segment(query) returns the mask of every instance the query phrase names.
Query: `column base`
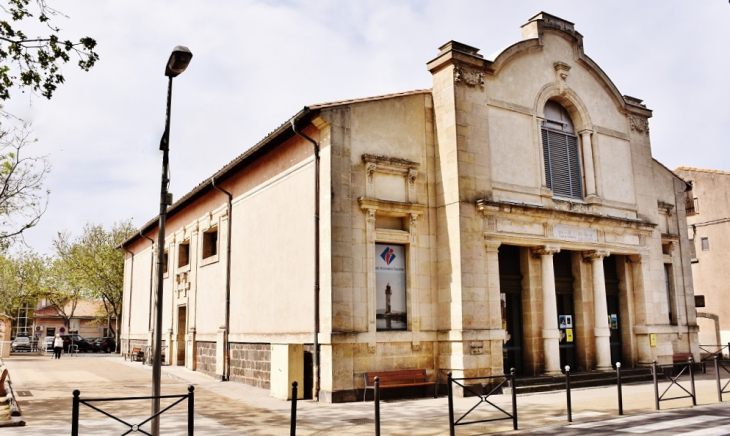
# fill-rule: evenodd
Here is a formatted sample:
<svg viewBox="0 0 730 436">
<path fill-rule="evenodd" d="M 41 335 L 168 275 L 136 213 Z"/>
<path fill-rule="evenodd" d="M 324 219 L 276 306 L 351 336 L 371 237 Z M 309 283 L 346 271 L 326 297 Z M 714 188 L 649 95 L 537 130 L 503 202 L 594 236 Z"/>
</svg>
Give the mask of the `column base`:
<svg viewBox="0 0 730 436">
<path fill-rule="evenodd" d="M 599 366 L 595 368 L 596 371 L 603 372 L 613 372 L 614 370 L 612 366 Z"/>
</svg>

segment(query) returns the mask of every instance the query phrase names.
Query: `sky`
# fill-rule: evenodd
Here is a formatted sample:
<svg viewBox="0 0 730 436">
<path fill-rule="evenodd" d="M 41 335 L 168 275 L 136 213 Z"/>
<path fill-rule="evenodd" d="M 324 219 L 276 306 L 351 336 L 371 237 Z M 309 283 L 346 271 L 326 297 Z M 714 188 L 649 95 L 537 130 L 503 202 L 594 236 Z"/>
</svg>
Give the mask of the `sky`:
<svg viewBox="0 0 730 436">
<path fill-rule="evenodd" d="M 522 39 L 520 27 L 541 10 L 572 22 L 584 38 L 584 51 L 607 73 L 622 94 L 640 98 L 653 112 L 650 127 L 653 156 L 668 167 L 689 166 L 730 171 L 730 150 L 726 136 L 730 119 L 730 51 L 726 48 L 730 40 L 730 4 L 725 0 L 678 1 L 674 0 L 559 0 L 526 1 L 506 0 L 347 0 L 222 0 L 211 2 L 187 0 L 125 1 L 102 0 L 53 2 L 68 18 L 58 17 L 54 24 L 62 28 L 62 38 L 95 37 L 101 61 L 89 72 L 82 72 L 69 63 L 62 69 L 67 82 L 59 87 L 52 100 L 17 92 L 4 108 L 29 122 L 38 141 L 30 151 L 48 155 L 53 166 L 46 183 L 51 191 L 48 208 L 40 223 L 25 234 L 25 243 L 38 252 L 51 253 L 53 237 L 61 230 L 78 237 L 86 223 L 107 225 L 130 218 L 138 228 L 158 215 L 161 166 L 160 138 L 164 129 L 167 82 L 163 69 L 174 46 L 185 45 L 194 53 L 188 70 L 174 80 L 170 139 L 171 191 L 177 200 L 309 104 L 431 88 L 431 76 L 425 64 L 437 55 L 439 47 L 452 39 L 479 48 L 485 57 Z"/>
</svg>

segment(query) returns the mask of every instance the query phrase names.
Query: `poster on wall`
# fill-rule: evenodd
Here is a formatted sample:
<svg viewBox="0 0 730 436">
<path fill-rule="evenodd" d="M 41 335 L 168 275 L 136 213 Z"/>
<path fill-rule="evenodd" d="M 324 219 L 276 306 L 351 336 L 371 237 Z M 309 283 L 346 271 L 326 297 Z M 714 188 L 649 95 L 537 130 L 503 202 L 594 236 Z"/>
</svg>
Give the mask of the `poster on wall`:
<svg viewBox="0 0 730 436">
<path fill-rule="evenodd" d="M 572 328 L 573 326 L 572 319 L 572 315 L 559 315 L 559 329 Z"/>
<path fill-rule="evenodd" d="M 375 243 L 376 296 L 376 330 L 407 330 L 405 246 L 393 244 L 383 244 Z"/>
</svg>

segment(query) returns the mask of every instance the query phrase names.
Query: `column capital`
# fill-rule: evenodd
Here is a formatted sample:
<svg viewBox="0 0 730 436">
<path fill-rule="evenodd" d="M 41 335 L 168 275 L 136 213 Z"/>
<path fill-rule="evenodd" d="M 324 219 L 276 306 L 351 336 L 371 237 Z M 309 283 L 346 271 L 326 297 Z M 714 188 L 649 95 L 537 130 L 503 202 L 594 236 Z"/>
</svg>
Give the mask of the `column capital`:
<svg viewBox="0 0 730 436">
<path fill-rule="evenodd" d="M 581 136 L 585 135 L 589 135 L 595 132 L 591 129 L 584 129 L 578 132 Z"/>
<path fill-rule="evenodd" d="M 530 248 L 533 257 L 537 257 L 558 254 L 560 251 L 560 247 L 556 246 L 548 245 L 543 245 L 545 246 L 533 247 Z"/>
<path fill-rule="evenodd" d="M 486 236 L 484 238 L 484 244 L 487 252 L 497 251 L 498 249 L 501 245 L 501 241 L 490 238 Z"/>
<path fill-rule="evenodd" d="M 593 250 L 589 251 L 585 251 L 582 253 L 584 261 L 590 261 L 601 260 L 606 257 L 610 256 L 610 252 L 606 250 Z"/>
</svg>

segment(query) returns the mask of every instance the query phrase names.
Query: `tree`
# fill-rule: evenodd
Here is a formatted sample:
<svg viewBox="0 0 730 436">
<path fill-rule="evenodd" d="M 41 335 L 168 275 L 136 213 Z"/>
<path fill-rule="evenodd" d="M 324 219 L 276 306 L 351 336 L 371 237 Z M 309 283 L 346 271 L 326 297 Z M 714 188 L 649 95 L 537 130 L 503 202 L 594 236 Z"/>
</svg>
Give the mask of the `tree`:
<svg viewBox="0 0 730 436">
<path fill-rule="evenodd" d="M 20 308 L 27 304 L 33 306 L 39 298 L 40 289 L 39 284 L 44 272 L 44 259 L 31 251 L 18 253 L 14 256 L 0 255 L 0 313 L 14 314 Z"/>
<path fill-rule="evenodd" d="M 87 72 L 94 66 L 99 57 L 95 51 L 96 41 L 88 36 L 80 38 L 75 42 L 69 39 L 61 40 L 61 29 L 52 24 L 53 19 L 65 17 L 61 12 L 49 6 L 46 0 L 7 0 L 8 6 L 0 6 L 10 19 L 0 20 L 0 99 L 5 100 L 9 99 L 11 89 L 15 87 L 22 89 L 30 88 L 32 92 L 40 91 L 43 97 L 50 99 L 59 84 L 65 80 L 60 67 L 71 60 L 72 55 L 76 56 L 78 67 Z M 27 28 L 39 25 L 45 35 L 29 37 L 22 27 Z M 37 23 L 23 21 L 36 17 Z"/>
<path fill-rule="evenodd" d="M 79 301 L 85 298 L 85 290 L 78 276 L 74 270 L 72 265 L 64 259 L 60 258 L 52 258 L 44 256 L 42 266 L 43 264 L 42 276 L 39 282 L 39 288 L 38 293 L 39 297 L 45 298 L 48 304 L 53 307 L 58 315 L 64 319 L 64 325 L 71 327 L 71 321 Z"/>
<path fill-rule="evenodd" d="M 33 141 L 28 140 L 30 133 L 27 128 L 4 131 L 0 131 L 0 248 L 7 248 L 14 239 L 19 236 L 26 230 L 36 225 L 45 211 L 47 206 L 49 191 L 43 188 L 46 176 L 50 170 L 50 163 L 46 156 L 26 156 L 26 149 Z"/>
<path fill-rule="evenodd" d="M 87 224 L 84 228 L 81 236 L 72 241 L 68 233 L 59 233 L 53 244 L 58 258 L 68 265 L 73 274 L 74 279 L 86 290 L 88 297 L 102 301 L 106 312 L 107 318 L 114 317 L 116 321 L 115 326 L 110 327 L 119 344 L 118 336 L 119 332 L 118 324 L 121 320 L 124 277 L 124 252 L 118 249 L 119 244 L 137 231 L 129 219 L 120 223 L 115 223 L 110 230 L 106 230 L 102 225 Z"/>
</svg>

